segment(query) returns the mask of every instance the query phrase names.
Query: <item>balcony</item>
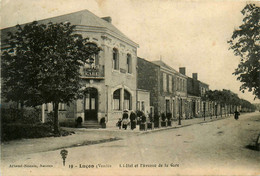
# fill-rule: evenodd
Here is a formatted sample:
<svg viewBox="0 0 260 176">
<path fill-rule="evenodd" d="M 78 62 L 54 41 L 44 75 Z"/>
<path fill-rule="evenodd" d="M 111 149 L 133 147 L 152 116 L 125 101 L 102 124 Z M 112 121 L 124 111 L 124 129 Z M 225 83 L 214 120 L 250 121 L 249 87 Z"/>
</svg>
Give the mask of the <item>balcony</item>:
<svg viewBox="0 0 260 176">
<path fill-rule="evenodd" d="M 100 65 L 92 66 L 86 65 L 88 66 L 84 66 L 81 70 L 81 76 L 82 74 L 81 78 L 84 79 L 104 79 L 104 65 Z"/>
</svg>

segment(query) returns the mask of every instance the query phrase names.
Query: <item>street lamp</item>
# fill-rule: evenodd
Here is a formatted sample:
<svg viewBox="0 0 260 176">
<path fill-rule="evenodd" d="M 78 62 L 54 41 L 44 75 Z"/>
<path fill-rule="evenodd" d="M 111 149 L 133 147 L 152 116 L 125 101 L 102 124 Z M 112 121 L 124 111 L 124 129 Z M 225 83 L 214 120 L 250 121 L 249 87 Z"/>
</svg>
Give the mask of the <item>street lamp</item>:
<svg viewBox="0 0 260 176">
<path fill-rule="evenodd" d="M 181 125 L 181 113 L 182 103 L 182 99 L 180 98 L 180 94 L 179 97 L 179 121 L 178 125 Z"/>
</svg>

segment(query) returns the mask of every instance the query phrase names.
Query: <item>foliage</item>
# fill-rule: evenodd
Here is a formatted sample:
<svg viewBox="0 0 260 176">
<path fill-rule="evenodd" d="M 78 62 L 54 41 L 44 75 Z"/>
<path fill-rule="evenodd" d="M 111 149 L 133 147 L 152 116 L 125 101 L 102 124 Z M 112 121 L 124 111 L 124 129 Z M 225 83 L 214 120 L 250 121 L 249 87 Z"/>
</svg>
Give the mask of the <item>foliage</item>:
<svg viewBox="0 0 260 176">
<path fill-rule="evenodd" d="M 161 115 L 162 119 L 162 121 L 165 121 L 166 120 L 166 116 L 163 112 Z"/>
<path fill-rule="evenodd" d="M 167 113 L 166 116 L 169 122 L 170 120 L 171 122 L 172 114 L 172 113 Z"/>
<path fill-rule="evenodd" d="M 22 109 L 10 108 L 8 109 L 1 109 L 1 119 L 3 124 L 10 123 L 18 123 L 29 124 L 33 124 L 40 123 L 41 122 L 40 115 L 40 109 L 35 108 L 31 109 Z"/>
<path fill-rule="evenodd" d="M 75 26 L 70 25 L 70 23 L 59 23 L 55 24 L 51 23 L 45 24 L 38 24 L 36 21 L 23 26 L 17 25 L 14 33 L 9 32 L 8 35 L 9 38 L 5 41 L 9 48 L 3 51 L 2 58 L 2 62 L 3 94 L 7 101 L 23 102 L 27 106 L 35 106 L 47 103 L 53 103 L 54 111 L 54 129 L 56 133 L 59 133 L 58 122 L 58 103 L 68 103 L 75 99 L 79 96 L 81 87 L 82 88 L 79 69 L 85 63 L 91 64 L 93 61 L 92 56 L 100 51 L 100 49 L 94 45 L 89 43 L 87 38 L 84 38 L 80 35 L 75 33 Z"/>
<path fill-rule="evenodd" d="M 157 113 L 155 113 L 154 116 L 154 122 L 159 122 L 160 118 L 161 118 L 159 114 Z"/>
<path fill-rule="evenodd" d="M 234 31 L 230 41 L 227 42 L 230 44 L 230 49 L 232 49 L 235 55 L 240 57 L 240 62 L 238 66 L 233 74 L 238 76 L 238 80 L 242 83 L 240 89 L 243 93 L 247 88 L 250 92 L 252 91 L 256 98 L 260 98 L 260 60 L 259 62 L 260 54 L 260 21 L 259 23 L 260 17 L 260 7 L 258 7 L 254 4 L 247 4 L 241 12 L 244 16 L 243 23 L 239 27 L 239 28 Z"/>
<path fill-rule="evenodd" d="M 154 118 L 152 114 L 153 113 L 149 113 L 148 118 L 149 116 L 149 121 L 152 122 L 154 122 Z"/>
<path fill-rule="evenodd" d="M 220 90 L 216 90 L 212 91 L 212 90 L 207 91 L 203 97 L 202 96 L 203 101 L 212 101 L 218 103 L 222 105 L 227 104 L 229 105 L 240 106 L 243 108 L 245 108 L 251 111 L 253 111 L 255 110 L 255 106 L 250 103 L 249 101 L 242 99 L 239 98 L 237 94 L 234 93 L 229 90 L 223 89 L 222 91 Z"/>
<path fill-rule="evenodd" d="M 13 123 L 11 124 L 4 124 L 2 127 L 2 139 L 5 141 L 24 138 L 36 138 L 52 136 L 52 129 L 50 126 L 43 124 L 25 124 L 17 123 Z"/>
</svg>

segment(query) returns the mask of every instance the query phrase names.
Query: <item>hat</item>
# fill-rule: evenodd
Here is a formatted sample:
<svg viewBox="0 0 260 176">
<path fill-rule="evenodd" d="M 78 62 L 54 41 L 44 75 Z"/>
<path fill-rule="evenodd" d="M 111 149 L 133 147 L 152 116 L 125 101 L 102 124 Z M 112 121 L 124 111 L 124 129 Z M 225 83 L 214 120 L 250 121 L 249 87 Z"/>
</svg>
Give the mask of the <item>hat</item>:
<svg viewBox="0 0 260 176">
<path fill-rule="evenodd" d="M 126 109 L 122 112 L 127 112 L 128 114 L 128 109 Z"/>
</svg>

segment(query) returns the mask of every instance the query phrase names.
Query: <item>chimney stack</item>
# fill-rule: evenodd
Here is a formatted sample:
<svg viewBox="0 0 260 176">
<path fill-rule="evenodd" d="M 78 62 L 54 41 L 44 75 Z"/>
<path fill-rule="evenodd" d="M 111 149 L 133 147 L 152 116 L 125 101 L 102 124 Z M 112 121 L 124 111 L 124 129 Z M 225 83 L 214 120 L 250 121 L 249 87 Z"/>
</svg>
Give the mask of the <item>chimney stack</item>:
<svg viewBox="0 0 260 176">
<path fill-rule="evenodd" d="M 193 79 L 198 80 L 198 73 L 192 73 L 192 77 Z"/>
<path fill-rule="evenodd" d="M 184 67 L 180 67 L 179 70 L 180 73 L 184 75 L 186 75 L 186 68 Z"/>
<path fill-rule="evenodd" d="M 109 15 L 108 17 L 104 17 L 100 18 L 110 23 L 112 23 L 112 19 Z"/>
</svg>

